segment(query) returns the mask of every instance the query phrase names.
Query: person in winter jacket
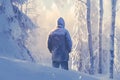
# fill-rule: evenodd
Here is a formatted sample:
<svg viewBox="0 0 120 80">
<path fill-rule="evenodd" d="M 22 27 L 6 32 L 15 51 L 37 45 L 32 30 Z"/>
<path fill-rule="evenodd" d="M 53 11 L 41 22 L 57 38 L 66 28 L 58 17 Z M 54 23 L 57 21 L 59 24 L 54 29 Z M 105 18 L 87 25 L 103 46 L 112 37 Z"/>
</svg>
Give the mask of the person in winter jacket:
<svg viewBox="0 0 120 80">
<path fill-rule="evenodd" d="M 56 29 L 50 33 L 48 40 L 48 48 L 50 52 L 52 55 L 52 63 L 53 67 L 58 68 L 61 66 L 62 69 L 68 70 L 68 66 L 69 54 L 71 51 L 72 47 L 72 43 L 71 38 L 69 33 L 65 28 L 65 23 L 63 18 L 61 17 L 60 17 L 57 22 L 57 29 Z"/>
</svg>

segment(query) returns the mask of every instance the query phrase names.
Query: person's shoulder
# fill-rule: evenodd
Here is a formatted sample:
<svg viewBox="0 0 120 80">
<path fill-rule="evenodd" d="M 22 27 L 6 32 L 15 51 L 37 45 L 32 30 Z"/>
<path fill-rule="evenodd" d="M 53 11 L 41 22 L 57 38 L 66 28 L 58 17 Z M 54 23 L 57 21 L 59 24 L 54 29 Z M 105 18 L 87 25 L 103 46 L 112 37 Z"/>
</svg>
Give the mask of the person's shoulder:
<svg viewBox="0 0 120 80">
<path fill-rule="evenodd" d="M 53 35 L 56 31 L 58 29 L 54 29 L 50 31 L 49 34 L 49 35 Z"/>
<path fill-rule="evenodd" d="M 67 29 L 65 28 L 57 28 L 63 31 L 67 31 Z"/>
<path fill-rule="evenodd" d="M 64 30 L 66 33 L 70 33 L 69 32 L 65 27 Z"/>
<path fill-rule="evenodd" d="M 68 34 L 68 30 L 65 28 L 60 28 L 61 30 L 60 31 L 66 34 L 67 32 Z"/>
<path fill-rule="evenodd" d="M 69 31 L 65 28 L 64 27 L 65 31 L 67 31 L 67 32 Z"/>
</svg>

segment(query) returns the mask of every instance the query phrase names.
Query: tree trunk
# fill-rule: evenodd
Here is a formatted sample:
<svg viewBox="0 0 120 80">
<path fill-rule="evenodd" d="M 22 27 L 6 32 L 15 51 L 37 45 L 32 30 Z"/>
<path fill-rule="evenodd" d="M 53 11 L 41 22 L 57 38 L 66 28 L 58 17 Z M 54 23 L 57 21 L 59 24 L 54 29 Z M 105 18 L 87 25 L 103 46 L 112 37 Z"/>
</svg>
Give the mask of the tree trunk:
<svg viewBox="0 0 120 80">
<path fill-rule="evenodd" d="M 103 16 L 103 0 L 100 0 L 100 12 L 99 25 L 99 69 L 98 71 L 101 75 L 102 71 L 102 28 Z"/>
<path fill-rule="evenodd" d="M 116 4 L 117 0 L 111 0 L 112 8 L 111 6 L 112 10 L 111 8 L 112 12 L 111 18 L 112 16 L 111 23 L 111 27 L 110 40 L 110 66 L 109 70 L 110 72 L 110 76 L 108 76 L 112 79 L 113 79 L 114 71 L 114 40 L 115 28 L 115 24 L 116 10 Z"/>
<path fill-rule="evenodd" d="M 87 0 L 87 22 L 88 36 L 88 43 L 89 47 L 90 59 L 90 74 L 94 74 L 94 64 L 93 51 L 92 42 L 92 38 L 91 25 L 91 16 L 90 18 L 91 5 L 90 0 Z"/>
</svg>

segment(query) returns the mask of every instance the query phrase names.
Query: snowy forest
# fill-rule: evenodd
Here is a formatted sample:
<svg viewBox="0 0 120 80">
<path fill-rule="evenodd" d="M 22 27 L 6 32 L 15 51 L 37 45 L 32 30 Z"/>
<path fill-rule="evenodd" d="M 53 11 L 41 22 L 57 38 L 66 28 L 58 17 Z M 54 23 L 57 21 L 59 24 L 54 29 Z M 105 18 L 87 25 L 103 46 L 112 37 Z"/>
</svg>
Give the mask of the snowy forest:
<svg viewBox="0 0 120 80">
<path fill-rule="evenodd" d="M 120 0 L 0 0 L 0 57 L 0 80 L 57 80 L 119 80 L 120 78 L 120 35 Z M 47 47 L 47 42 L 49 33 L 57 27 L 56 23 L 57 19 L 62 16 L 65 20 L 65 27 L 69 32 L 71 36 L 73 44 L 71 53 L 70 54 L 69 66 L 70 70 L 66 71 L 52 68 L 51 55 Z M 30 78 L 31 75 L 34 78 Z M 11 65 L 11 67 L 8 66 Z M 11 73 L 8 72 L 11 71 Z M 6 76 L 7 74 L 8 78 Z"/>
</svg>

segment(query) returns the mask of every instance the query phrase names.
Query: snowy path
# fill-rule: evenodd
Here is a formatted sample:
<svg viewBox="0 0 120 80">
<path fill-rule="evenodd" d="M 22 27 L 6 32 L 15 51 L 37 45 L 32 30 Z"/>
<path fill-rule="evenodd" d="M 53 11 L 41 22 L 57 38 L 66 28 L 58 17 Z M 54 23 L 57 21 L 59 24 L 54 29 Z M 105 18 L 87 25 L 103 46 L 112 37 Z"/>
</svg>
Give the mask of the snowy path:
<svg viewBox="0 0 120 80">
<path fill-rule="evenodd" d="M 59 69 L 51 68 L 39 65 L 40 64 L 31 63 L 18 60 L 10 60 L 6 58 L 6 59 L 4 58 L 0 58 L 0 80 L 101 80 L 96 78 L 95 78 L 88 75 L 83 74 L 71 71 L 67 71 Z"/>
</svg>

